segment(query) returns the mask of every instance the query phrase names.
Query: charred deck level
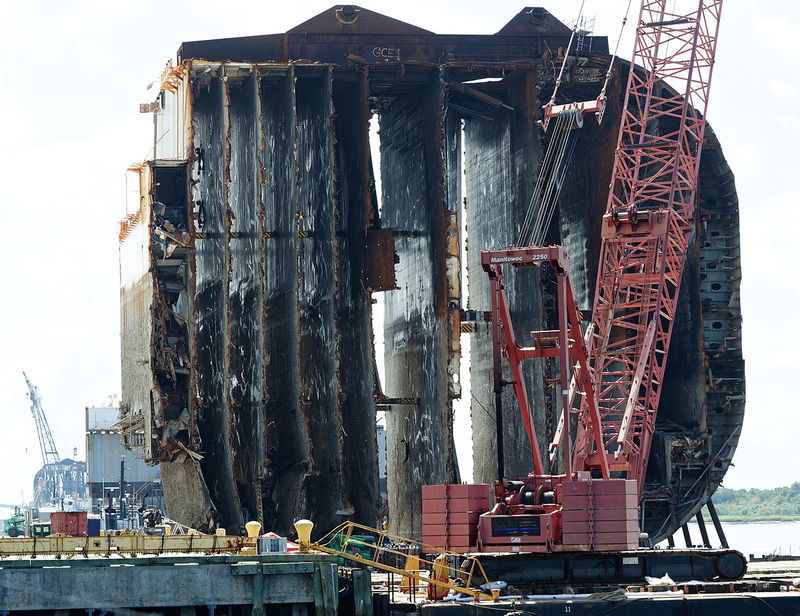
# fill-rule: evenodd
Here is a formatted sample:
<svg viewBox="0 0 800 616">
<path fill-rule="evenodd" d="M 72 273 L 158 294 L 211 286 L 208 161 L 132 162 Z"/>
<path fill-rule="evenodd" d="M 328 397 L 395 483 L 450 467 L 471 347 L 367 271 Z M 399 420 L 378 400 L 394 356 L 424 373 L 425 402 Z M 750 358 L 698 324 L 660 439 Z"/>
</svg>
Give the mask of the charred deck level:
<svg viewBox="0 0 800 616">
<path fill-rule="evenodd" d="M 439 35 L 356 6 L 336 6 L 283 34 L 183 43 L 176 64 L 165 71 L 157 100 L 142 106 L 155 119 L 155 157 L 135 167 L 142 198 L 121 224 L 122 411 L 127 441 L 160 467 L 170 516 L 201 529 L 220 525 L 233 530 L 250 518 L 284 534 L 298 517 L 312 517 L 321 530 L 349 518 L 373 527 L 385 511 L 396 534 L 420 538 L 422 485 L 460 479 L 453 441 L 453 402 L 460 397 L 461 332 L 470 331 L 474 480 L 485 484 L 495 479 L 496 442 L 489 331 L 470 316 L 489 310 L 488 288 L 480 271 L 479 250 L 513 244 L 534 186 L 544 142 L 536 121 L 551 91 L 570 30 L 543 8 L 524 8 L 495 35 Z M 708 129 L 701 162 L 697 227 L 688 257 L 643 500 L 641 526 L 655 541 L 673 533 L 700 509 L 723 479 L 738 441 L 744 411 L 744 373 L 740 336 L 738 204 L 732 175 L 714 133 Z M 566 246 L 574 266 L 573 279 L 581 309 L 591 306 L 603 212 L 621 109 L 620 83 L 629 67 L 623 63 L 609 89 L 609 106 L 602 125 L 584 125 L 547 242 Z M 594 98 L 601 87 L 609 60 L 606 37 L 587 37 L 568 69 L 557 103 Z M 554 320 L 554 290 L 527 269 L 507 289 L 519 331 L 543 330 Z M 523 477 L 530 471 L 520 418 L 508 390 L 502 417 L 507 477 Z M 555 429 L 553 369 L 538 370 L 529 391 L 544 447 Z M 377 384 L 371 316 L 373 298 L 385 293 L 386 383 Z M 377 407 L 387 409 L 388 503 L 384 507 L 378 488 L 375 419 Z M 372 167 L 370 118 L 379 125 L 380 164 Z M 469 249 L 460 250 L 464 227 Z M 380 175 L 381 199 L 374 189 Z"/>
</svg>

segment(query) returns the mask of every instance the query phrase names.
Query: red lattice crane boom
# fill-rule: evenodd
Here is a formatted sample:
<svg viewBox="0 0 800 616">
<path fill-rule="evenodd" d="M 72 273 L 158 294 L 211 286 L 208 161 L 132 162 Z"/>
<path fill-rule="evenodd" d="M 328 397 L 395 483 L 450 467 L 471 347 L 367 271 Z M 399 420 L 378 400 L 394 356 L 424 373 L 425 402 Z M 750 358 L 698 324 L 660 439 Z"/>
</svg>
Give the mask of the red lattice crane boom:
<svg viewBox="0 0 800 616">
<path fill-rule="evenodd" d="M 603 426 L 603 438 L 607 450 L 616 454 L 611 467 L 638 481 L 640 493 L 643 485 L 689 239 L 694 226 L 694 207 L 709 91 L 717 39 L 722 0 L 700 0 L 689 14 L 667 10 L 668 0 L 643 0 L 638 25 L 606 211 L 603 219 L 601 249 L 593 314 L 593 336 L 590 359 Z M 578 433 L 575 454 L 575 468 L 596 466 L 592 435 Z M 668 90 L 662 82 L 666 79 L 675 90 Z"/>
</svg>

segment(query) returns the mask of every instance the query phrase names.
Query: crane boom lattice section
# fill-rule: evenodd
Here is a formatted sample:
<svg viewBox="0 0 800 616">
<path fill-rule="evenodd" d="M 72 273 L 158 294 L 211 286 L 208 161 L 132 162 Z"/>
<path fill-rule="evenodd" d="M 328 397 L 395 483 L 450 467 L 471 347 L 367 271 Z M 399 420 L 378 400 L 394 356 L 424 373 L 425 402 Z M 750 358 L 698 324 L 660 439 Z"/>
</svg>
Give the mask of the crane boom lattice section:
<svg viewBox="0 0 800 616">
<path fill-rule="evenodd" d="M 59 467 L 60 457 L 41 402 L 41 398 L 36 387 L 31 381 L 25 372 L 23 373 L 28 389 L 28 396 L 31 402 L 31 411 L 36 427 L 43 464 L 40 477 L 36 481 L 34 489 L 33 501 L 35 505 L 41 506 L 56 502 L 63 495 L 64 479 Z"/>
<path fill-rule="evenodd" d="M 29 390 L 28 396 L 31 402 L 31 411 L 35 422 L 43 462 L 44 466 L 57 464 L 60 459 L 51 431 L 42 406 L 41 399 L 36 388 L 25 373 L 23 373 L 27 385 Z"/>
<path fill-rule="evenodd" d="M 603 426 L 603 440 L 606 451 L 618 453 L 614 469 L 627 471 L 627 477 L 643 485 L 689 239 L 694 227 L 693 215 L 709 90 L 717 39 L 722 0 L 698 0 L 691 11 L 668 10 L 666 0 L 643 0 L 640 14 L 607 207 L 603 223 L 601 252 L 593 315 L 594 327 L 591 360 Z M 576 466 L 594 467 L 597 453 L 588 434 L 580 434 L 576 446 Z M 664 86 L 665 80 L 676 90 L 674 94 Z"/>
</svg>

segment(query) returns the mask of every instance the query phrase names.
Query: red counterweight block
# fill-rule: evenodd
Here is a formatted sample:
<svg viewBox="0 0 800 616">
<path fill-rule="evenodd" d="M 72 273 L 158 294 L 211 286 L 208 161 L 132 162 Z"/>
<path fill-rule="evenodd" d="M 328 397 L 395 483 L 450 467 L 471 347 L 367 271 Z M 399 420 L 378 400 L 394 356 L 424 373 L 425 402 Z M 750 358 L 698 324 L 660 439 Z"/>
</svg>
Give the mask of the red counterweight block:
<svg viewBox="0 0 800 616">
<path fill-rule="evenodd" d="M 562 506 L 561 517 L 562 532 L 561 543 L 564 550 L 620 550 L 635 549 L 639 546 L 638 497 L 638 483 L 634 480 L 612 479 L 563 482 L 559 488 Z"/>
<path fill-rule="evenodd" d="M 477 550 L 478 517 L 490 508 L 490 492 L 488 484 L 442 484 L 422 486 L 423 543 L 455 552 L 468 552 Z"/>
</svg>

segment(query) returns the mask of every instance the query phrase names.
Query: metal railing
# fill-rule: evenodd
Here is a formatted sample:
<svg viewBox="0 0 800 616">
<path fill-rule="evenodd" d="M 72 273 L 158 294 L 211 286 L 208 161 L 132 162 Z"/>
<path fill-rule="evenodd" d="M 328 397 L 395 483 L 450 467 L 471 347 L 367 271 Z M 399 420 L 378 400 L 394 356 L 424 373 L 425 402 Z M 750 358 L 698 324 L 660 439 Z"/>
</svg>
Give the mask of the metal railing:
<svg viewBox="0 0 800 616">
<path fill-rule="evenodd" d="M 475 586 L 490 582 L 479 558 L 450 551 L 428 544 L 352 522 L 344 522 L 315 542 L 310 544 L 309 548 L 334 555 L 402 577 L 409 590 L 416 595 L 417 585 L 445 593 L 449 590 L 472 597 L 477 601 L 481 599 L 492 600 L 492 595 Z M 416 559 L 414 567 L 406 568 L 410 558 Z M 424 557 L 436 554 L 432 561 Z"/>
</svg>

